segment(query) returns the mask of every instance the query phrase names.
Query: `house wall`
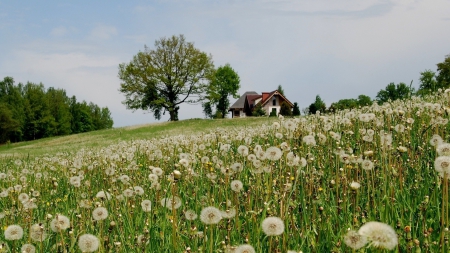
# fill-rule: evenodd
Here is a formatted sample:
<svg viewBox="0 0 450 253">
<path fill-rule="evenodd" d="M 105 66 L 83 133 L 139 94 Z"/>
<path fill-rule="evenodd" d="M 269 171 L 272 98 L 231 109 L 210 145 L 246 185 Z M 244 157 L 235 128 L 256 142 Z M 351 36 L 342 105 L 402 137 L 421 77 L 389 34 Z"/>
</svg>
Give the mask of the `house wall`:
<svg viewBox="0 0 450 253">
<path fill-rule="evenodd" d="M 267 102 L 263 107 L 267 113 L 267 115 L 271 115 L 270 114 L 273 108 L 275 108 L 278 116 L 279 113 L 281 108 L 280 105 L 280 100 L 279 96 L 275 95 L 269 100 L 271 101 L 267 101 Z M 275 106 L 273 104 L 273 99 L 277 100 L 276 101 Z"/>
<path fill-rule="evenodd" d="M 236 109 L 232 111 L 232 118 L 235 118 L 246 117 L 246 115 L 244 111 L 242 110 L 244 109 Z M 239 113 L 236 113 L 237 112 Z"/>
</svg>

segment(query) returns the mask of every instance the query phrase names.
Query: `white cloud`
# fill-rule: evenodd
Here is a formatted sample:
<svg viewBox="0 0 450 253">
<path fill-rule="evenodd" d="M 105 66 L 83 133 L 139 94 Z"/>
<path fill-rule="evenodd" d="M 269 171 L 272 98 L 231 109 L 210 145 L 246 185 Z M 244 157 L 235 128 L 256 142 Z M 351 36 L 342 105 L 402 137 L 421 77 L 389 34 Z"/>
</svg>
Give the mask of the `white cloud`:
<svg viewBox="0 0 450 253">
<path fill-rule="evenodd" d="M 106 40 L 118 34 L 117 30 L 114 26 L 100 25 L 101 24 L 97 25 L 91 30 L 90 37 L 96 39 Z"/>
</svg>

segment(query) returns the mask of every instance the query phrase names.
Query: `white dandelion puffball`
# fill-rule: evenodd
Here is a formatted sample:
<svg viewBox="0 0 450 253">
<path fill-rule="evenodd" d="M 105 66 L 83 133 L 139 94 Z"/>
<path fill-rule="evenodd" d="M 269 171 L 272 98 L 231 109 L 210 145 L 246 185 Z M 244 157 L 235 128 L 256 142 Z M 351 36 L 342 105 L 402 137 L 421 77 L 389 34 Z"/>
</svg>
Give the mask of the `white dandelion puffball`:
<svg viewBox="0 0 450 253">
<path fill-rule="evenodd" d="M 171 210 L 174 209 L 179 209 L 177 208 L 181 207 L 182 203 L 181 199 L 177 196 L 174 196 L 170 197 L 161 199 L 161 205 Z"/>
<path fill-rule="evenodd" d="M 7 227 L 4 233 L 5 239 L 8 240 L 20 240 L 23 236 L 23 230 L 21 226 L 17 225 L 11 225 Z"/>
<path fill-rule="evenodd" d="M 201 221 L 206 224 L 215 224 L 219 223 L 222 218 L 221 211 L 214 207 L 210 206 L 205 208 L 201 211 L 200 218 Z"/>
<path fill-rule="evenodd" d="M 271 146 L 273 147 L 269 147 L 266 151 L 266 158 L 270 160 L 275 161 L 280 159 L 282 155 L 282 150 L 277 147 Z"/>
<path fill-rule="evenodd" d="M 99 239 L 95 236 L 91 234 L 84 234 L 79 237 L 78 244 L 79 247 L 82 252 L 92 252 L 96 251 L 99 247 Z"/>
<path fill-rule="evenodd" d="M 280 218 L 276 217 L 268 217 L 264 219 L 262 223 L 262 228 L 264 233 L 269 236 L 274 236 L 281 235 L 284 231 L 285 226 L 283 221 Z"/>
<path fill-rule="evenodd" d="M 60 232 L 61 230 L 65 230 L 70 227 L 70 222 L 69 218 L 63 215 L 58 214 L 55 218 L 51 221 L 50 226 L 53 232 Z"/>
<path fill-rule="evenodd" d="M 194 210 L 188 209 L 190 210 L 186 210 L 185 215 L 185 216 L 187 220 L 192 220 L 190 221 L 197 219 L 198 216 L 197 215 Z"/>
<path fill-rule="evenodd" d="M 231 190 L 236 192 L 240 192 L 243 188 L 243 183 L 239 180 L 233 180 L 231 183 Z"/>
<path fill-rule="evenodd" d="M 47 235 L 46 234 L 45 228 L 43 224 L 33 224 L 30 228 L 30 237 L 32 240 L 37 242 L 41 242 L 45 239 Z"/>
<path fill-rule="evenodd" d="M 353 230 L 349 230 L 344 237 L 344 243 L 349 247 L 355 250 L 357 250 L 363 247 L 367 244 L 367 238 L 361 235 L 357 232 Z"/>
<path fill-rule="evenodd" d="M 141 203 L 141 206 L 144 212 L 148 212 L 151 211 L 151 201 L 147 199 L 145 201 L 144 199 Z"/>
<path fill-rule="evenodd" d="M 32 244 L 24 244 L 21 248 L 21 253 L 35 253 L 36 251 L 35 245 L 34 247 Z"/>
<path fill-rule="evenodd" d="M 94 209 L 93 214 L 92 212 L 93 219 L 97 221 L 106 219 L 108 216 L 108 212 L 106 208 L 102 207 L 96 207 L 98 208 Z"/>
<path fill-rule="evenodd" d="M 256 252 L 254 248 L 252 248 L 254 247 L 248 244 L 244 244 L 239 246 L 234 250 L 234 253 L 254 253 Z"/>
<path fill-rule="evenodd" d="M 394 229 L 390 226 L 384 223 L 371 221 L 373 222 L 368 222 L 361 227 L 358 232 L 361 235 L 367 238 L 371 246 L 378 248 L 382 248 L 390 250 L 394 249 L 398 243 L 398 237 Z"/>
</svg>

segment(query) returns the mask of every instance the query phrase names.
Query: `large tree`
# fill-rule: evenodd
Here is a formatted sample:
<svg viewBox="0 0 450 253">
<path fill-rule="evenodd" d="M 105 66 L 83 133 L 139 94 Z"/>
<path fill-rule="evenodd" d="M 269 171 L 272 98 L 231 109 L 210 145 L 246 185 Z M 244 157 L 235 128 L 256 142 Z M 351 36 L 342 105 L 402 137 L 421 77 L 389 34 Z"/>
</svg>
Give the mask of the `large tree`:
<svg viewBox="0 0 450 253">
<path fill-rule="evenodd" d="M 400 83 L 396 85 L 393 83 L 391 83 L 387 85 L 385 89 L 378 92 L 376 97 L 381 104 L 390 100 L 393 101 L 399 99 L 404 99 L 409 97 L 413 92 L 413 88 L 409 87 L 404 83 Z"/>
<path fill-rule="evenodd" d="M 314 114 L 318 111 L 322 112 L 321 113 L 325 112 L 326 106 L 325 104 L 319 95 L 317 95 L 314 103 L 310 104 L 308 108 L 308 109 L 309 114 Z"/>
<path fill-rule="evenodd" d="M 217 69 L 214 74 L 211 82 L 207 90 L 207 97 L 208 101 L 203 104 L 205 114 L 209 117 L 219 116 L 224 119 L 230 105 L 229 96 L 233 96 L 235 99 L 239 98 L 239 94 L 237 92 L 240 87 L 240 80 L 239 76 L 229 64 L 224 65 L 226 66 L 222 66 Z M 212 108 L 214 105 L 216 108 L 216 112 L 214 115 L 212 112 Z"/>
<path fill-rule="evenodd" d="M 439 63 L 437 65 L 437 73 L 436 80 L 439 87 L 439 88 L 443 88 L 445 89 L 450 87 L 450 54 L 448 55 L 447 55 L 444 61 L 445 62 Z"/>
<path fill-rule="evenodd" d="M 155 49 L 152 50 L 146 47 L 144 51 L 137 54 L 133 58 L 128 64 L 124 63 L 119 65 L 119 77 L 122 81 L 120 91 L 125 94 L 126 99 L 123 102 L 127 108 L 135 110 L 139 109 L 152 111 L 156 119 L 160 119 L 162 114 L 169 112 L 171 121 L 178 121 L 178 115 L 179 105 L 183 103 L 197 103 L 202 101 L 204 92 L 205 92 L 214 69 L 211 56 L 194 47 L 194 44 L 186 41 L 183 35 L 161 38 L 155 42 Z"/>
</svg>

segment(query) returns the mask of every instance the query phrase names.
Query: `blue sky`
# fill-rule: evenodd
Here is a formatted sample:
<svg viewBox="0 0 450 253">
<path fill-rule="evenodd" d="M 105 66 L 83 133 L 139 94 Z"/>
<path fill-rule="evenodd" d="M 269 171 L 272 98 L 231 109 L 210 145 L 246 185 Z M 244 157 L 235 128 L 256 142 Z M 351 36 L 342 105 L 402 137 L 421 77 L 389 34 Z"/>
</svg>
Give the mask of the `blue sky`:
<svg viewBox="0 0 450 253">
<path fill-rule="evenodd" d="M 0 1 L 0 79 L 10 75 L 17 82 L 41 82 L 47 87 L 64 88 L 70 96 L 75 95 L 78 100 L 92 101 L 102 107 L 108 106 L 117 127 L 154 122 L 153 115 L 140 111 L 133 112 L 121 104 L 125 97 L 119 92 L 120 82 L 117 76 L 119 63 L 127 62 L 146 45 L 152 48 L 158 38 L 182 34 L 199 49 L 212 55 L 216 67 L 229 63 L 241 77 L 240 95 L 246 91 L 272 91 L 281 83 L 288 98 L 293 102 L 298 102 L 301 108 L 307 107 L 319 93 L 327 105 L 344 98 L 355 98 L 362 93 L 375 99 L 377 92 L 391 82 L 404 82 L 408 84 L 413 80 L 413 86 L 418 88 L 420 72 L 429 69 L 436 71 L 436 63 L 442 62 L 450 52 L 450 0 L 421 1 L 417 0 L 301 0 L 178 0 L 144 1 Z M 184 105 L 180 109 L 179 119 L 203 118 L 201 107 Z M 167 114 L 162 121 L 169 119 Z"/>
</svg>

